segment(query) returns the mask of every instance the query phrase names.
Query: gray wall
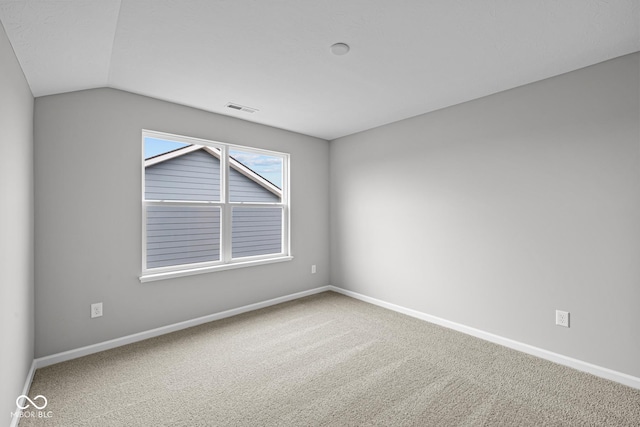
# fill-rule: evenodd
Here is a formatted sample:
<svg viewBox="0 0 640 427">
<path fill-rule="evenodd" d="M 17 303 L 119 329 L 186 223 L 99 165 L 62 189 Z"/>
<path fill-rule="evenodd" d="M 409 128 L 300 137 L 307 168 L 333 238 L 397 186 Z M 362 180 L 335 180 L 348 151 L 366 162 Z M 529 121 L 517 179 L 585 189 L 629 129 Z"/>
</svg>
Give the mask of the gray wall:
<svg viewBox="0 0 640 427">
<path fill-rule="evenodd" d="M 637 53 L 543 81 L 350 136 L 331 141 L 331 284 L 634 376 L 640 377 L 640 119 L 640 67 Z M 571 311 L 571 329 L 554 326 L 555 309 Z"/>
<path fill-rule="evenodd" d="M 36 294 L 36 322 L 35 355 L 40 357 L 213 313 L 329 284 L 328 142 L 310 137 L 111 89 L 96 89 L 38 98 L 35 103 L 35 200 L 37 207 L 35 223 L 38 240 L 35 268 Z M 141 256 L 141 132 L 142 128 L 291 153 L 292 261 L 140 284 Z M 104 302 L 104 316 L 96 319 L 89 318 L 90 303 Z M 310 275 L 310 264 L 318 264 L 318 274 Z"/>
<path fill-rule="evenodd" d="M 0 341 L 3 345 L 0 369 L 0 425 L 9 425 L 10 413 L 16 409 L 15 400 L 21 393 L 34 356 L 33 259 L 34 237 L 33 228 L 33 97 L 3 28 L 0 23 L 0 272 Z"/>
</svg>

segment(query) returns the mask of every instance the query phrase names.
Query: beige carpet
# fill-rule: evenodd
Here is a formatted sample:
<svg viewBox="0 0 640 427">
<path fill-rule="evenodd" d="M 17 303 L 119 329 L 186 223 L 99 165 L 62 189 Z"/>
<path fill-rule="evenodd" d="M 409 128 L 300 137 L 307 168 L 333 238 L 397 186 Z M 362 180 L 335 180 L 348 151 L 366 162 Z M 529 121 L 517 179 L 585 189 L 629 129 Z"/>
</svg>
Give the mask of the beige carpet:
<svg viewBox="0 0 640 427">
<path fill-rule="evenodd" d="M 48 398 L 49 419 L 22 419 L 20 426 L 46 425 L 65 426 L 366 426 L 542 426 L 547 425 L 640 426 L 640 391 L 349 298 L 328 292 L 159 337 L 37 370 L 29 395 L 33 398 L 40 394 Z"/>
</svg>

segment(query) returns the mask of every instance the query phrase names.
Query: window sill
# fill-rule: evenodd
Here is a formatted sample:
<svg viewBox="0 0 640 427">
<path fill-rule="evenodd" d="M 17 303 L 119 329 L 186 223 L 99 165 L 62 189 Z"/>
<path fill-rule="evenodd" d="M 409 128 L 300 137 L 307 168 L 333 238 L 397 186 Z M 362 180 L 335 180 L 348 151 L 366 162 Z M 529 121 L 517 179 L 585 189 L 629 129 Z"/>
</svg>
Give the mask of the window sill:
<svg viewBox="0 0 640 427">
<path fill-rule="evenodd" d="M 150 273 L 141 275 L 139 279 L 142 283 L 154 281 L 174 278 L 193 275 L 208 273 L 239 268 L 282 262 L 293 260 L 293 256 L 281 256 L 283 257 L 256 260 L 250 261 L 239 262 L 227 264 L 197 268 L 156 273 Z"/>
</svg>

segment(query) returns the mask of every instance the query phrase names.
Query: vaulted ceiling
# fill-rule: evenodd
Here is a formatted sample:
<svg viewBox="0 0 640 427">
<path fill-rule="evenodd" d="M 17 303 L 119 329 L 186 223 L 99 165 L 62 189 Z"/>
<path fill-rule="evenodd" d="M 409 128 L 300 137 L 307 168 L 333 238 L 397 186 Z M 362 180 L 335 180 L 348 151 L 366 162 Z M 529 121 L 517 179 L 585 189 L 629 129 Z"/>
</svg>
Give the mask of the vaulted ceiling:
<svg viewBox="0 0 640 427">
<path fill-rule="evenodd" d="M 640 1 L 632 0 L 315 0 L 0 0 L 0 18 L 35 97 L 98 87 L 112 87 L 331 140 L 335 138 L 547 78 L 640 50 Z M 340 57 L 329 52 L 331 44 L 345 42 L 352 49 Z M 226 108 L 228 101 L 258 109 L 254 114 Z"/>
</svg>

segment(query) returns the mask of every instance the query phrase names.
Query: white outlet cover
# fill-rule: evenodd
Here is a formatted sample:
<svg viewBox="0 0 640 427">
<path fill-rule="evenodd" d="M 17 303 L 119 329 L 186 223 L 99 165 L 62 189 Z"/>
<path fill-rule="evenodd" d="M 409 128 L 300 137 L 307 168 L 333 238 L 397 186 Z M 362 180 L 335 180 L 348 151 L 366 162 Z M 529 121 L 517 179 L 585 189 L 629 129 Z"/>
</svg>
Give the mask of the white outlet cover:
<svg viewBox="0 0 640 427">
<path fill-rule="evenodd" d="M 569 324 L 570 314 L 568 311 L 556 310 L 556 325 L 565 327 L 569 328 L 570 322 Z"/>
<path fill-rule="evenodd" d="M 103 308 L 102 303 L 94 303 L 92 304 L 91 305 L 91 318 L 101 317 L 103 314 Z"/>
</svg>

